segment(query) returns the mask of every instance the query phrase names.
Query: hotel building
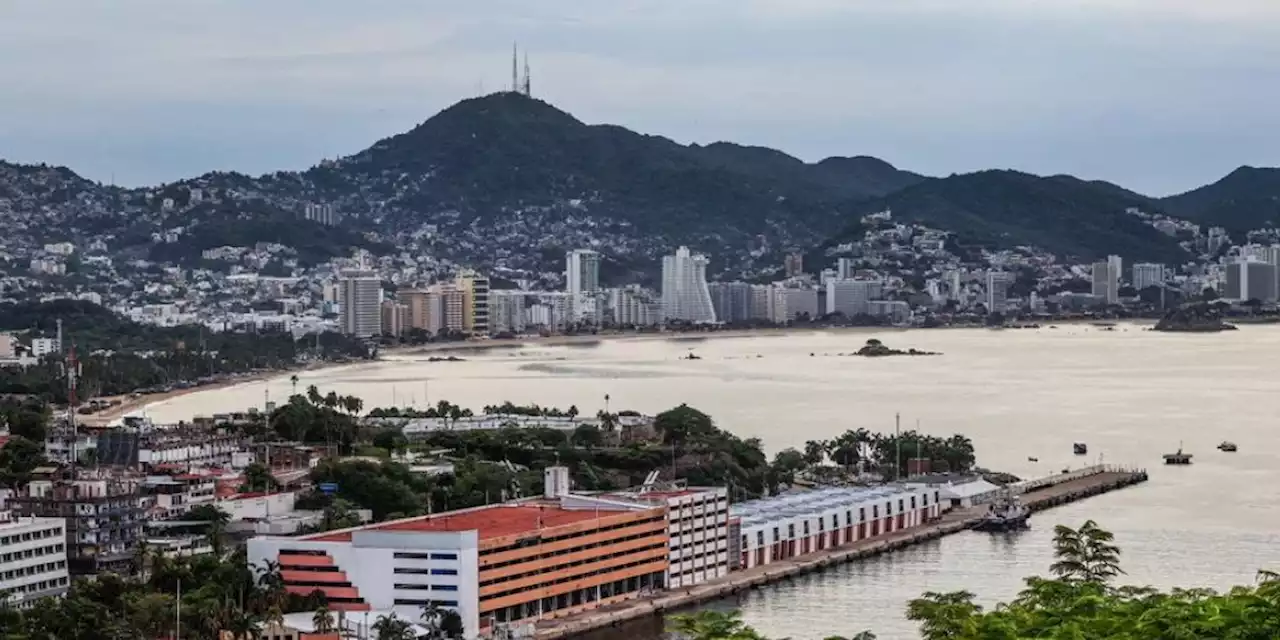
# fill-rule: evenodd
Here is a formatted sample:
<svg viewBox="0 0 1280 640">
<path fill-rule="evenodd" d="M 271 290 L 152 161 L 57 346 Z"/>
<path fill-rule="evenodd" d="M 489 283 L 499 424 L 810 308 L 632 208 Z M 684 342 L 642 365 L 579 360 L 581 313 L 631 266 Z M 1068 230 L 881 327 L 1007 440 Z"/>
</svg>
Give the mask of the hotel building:
<svg viewBox="0 0 1280 640">
<path fill-rule="evenodd" d="M 632 598 L 662 586 L 670 563 L 666 506 L 609 508 L 598 502 L 575 504 L 567 498 L 568 469 L 550 468 L 545 497 L 295 538 L 260 537 L 248 541 L 249 562 L 278 561 L 289 592 L 302 595 L 318 590 L 326 595 L 331 611 L 393 611 L 402 618 L 417 619 L 428 603 L 458 611 L 469 638 L 494 627 L 568 614 Z"/>
<path fill-rule="evenodd" d="M 888 486 L 872 488 L 830 488 L 750 501 L 734 506 L 731 514 L 740 520 L 739 568 L 745 569 L 832 548 L 918 526 L 941 515 L 939 489 L 930 487 L 905 487 Z"/>
<path fill-rule="evenodd" d="M 66 521 L 60 518 L 12 517 L 7 511 L 0 511 L 0 597 L 0 607 L 27 608 L 40 598 L 61 596 L 68 590 L 69 582 L 66 542 Z"/>
</svg>

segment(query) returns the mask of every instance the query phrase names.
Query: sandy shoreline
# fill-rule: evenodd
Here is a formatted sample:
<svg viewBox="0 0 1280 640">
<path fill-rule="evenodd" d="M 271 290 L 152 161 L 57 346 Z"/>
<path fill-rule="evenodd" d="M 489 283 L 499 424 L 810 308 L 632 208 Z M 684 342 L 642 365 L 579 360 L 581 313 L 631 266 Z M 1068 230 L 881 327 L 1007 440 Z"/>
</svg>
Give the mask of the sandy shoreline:
<svg viewBox="0 0 1280 640">
<path fill-rule="evenodd" d="M 814 328 L 806 327 L 768 328 L 698 332 L 619 333 L 584 335 L 533 336 L 521 338 L 497 339 L 437 343 L 381 348 L 379 360 L 386 356 L 410 356 L 437 353 L 457 353 L 526 348 L 580 345 L 619 341 L 664 341 L 696 343 L 711 339 L 784 337 L 797 335 L 842 333 L 855 334 L 886 333 L 906 333 L 911 327 L 834 327 Z M 306 371 L 315 371 L 368 363 L 368 361 L 312 363 L 298 369 L 261 372 L 211 384 L 138 397 L 118 396 L 113 398 L 123 400 L 122 404 L 105 411 L 86 416 L 77 416 L 77 422 L 87 426 L 105 426 L 128 415 L 146 410 L 148 407 L 193 393 L 224 389 L 239 385 L 264 382 L 278 377 Z M 1090 319 L 1069 319 L 1053 321 L 1053 325 L 1065 325 L 1103 322 Z M 981 329 L 973 326 L 949 326 L 928 329 Z"/>
</svg>

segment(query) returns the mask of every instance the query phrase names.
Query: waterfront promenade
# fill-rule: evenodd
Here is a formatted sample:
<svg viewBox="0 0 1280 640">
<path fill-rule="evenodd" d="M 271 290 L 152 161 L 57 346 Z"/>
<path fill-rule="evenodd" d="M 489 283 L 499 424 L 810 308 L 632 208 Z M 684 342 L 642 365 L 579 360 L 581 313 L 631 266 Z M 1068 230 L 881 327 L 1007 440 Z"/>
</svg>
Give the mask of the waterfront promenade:
<svg viewBox="0 0 1280 640">
<path fill-rule="evenodd" d="M 541 621 L 537 624 L 536 638 L 543 640 L 561 639 L 648 616 L 653 616 L 730 596 L 739 592 L 838 564 L 881 554 L 970 529 L 988 508 L 985 504 L 972 507 L 952 510 L 935 522 L 783 561 L 779 561 L 745 570 L 686 589 L 663 592 L 644 598 L 622 602 L 558 619 Z M 1014 486 L 1026 489 L 1021 501 L 1035 512 L 1147 481 L 1145 470 L 1098 465 L 1066 473 L 1027 481 Z"/>
</svg>

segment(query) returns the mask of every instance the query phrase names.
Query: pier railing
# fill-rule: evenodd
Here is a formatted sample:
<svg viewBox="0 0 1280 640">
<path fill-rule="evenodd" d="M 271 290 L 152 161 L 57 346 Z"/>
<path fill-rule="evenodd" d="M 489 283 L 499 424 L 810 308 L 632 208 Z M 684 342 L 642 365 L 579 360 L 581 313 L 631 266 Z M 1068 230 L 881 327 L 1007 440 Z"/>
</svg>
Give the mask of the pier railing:
<svg viewBox="0 0 1280 640">
<path fill-rule="evenodd" d="M 1017 493 L 1024 493 L 1104 473 L 1140 473 L 1142 469 L 1120 465 L 1102 464 L 1096 464 L 1065 472 L 1042 477 L 1025 480 L 1007 485 Z"/>
</svg>

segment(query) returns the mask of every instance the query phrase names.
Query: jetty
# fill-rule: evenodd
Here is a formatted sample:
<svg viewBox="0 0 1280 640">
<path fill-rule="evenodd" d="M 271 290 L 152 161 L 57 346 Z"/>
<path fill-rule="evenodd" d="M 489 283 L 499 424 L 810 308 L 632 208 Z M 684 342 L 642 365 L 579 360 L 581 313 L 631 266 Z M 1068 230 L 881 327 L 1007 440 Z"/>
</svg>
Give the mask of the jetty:
<svg viewBox="0 0 1280 640">
<path fill-rule="evenodd" d="M 660 616 L 673 611 L 732 596 L 740 592 L 832 566 L 882 554 L 971 529 L 987 511 L 987 504 L 950 510 L 934 522 L 833 548 L 730 573 L 726 576 L 687 588 L 659 592 L 645 597 L 612 604 L 560 618 L 538 621 L 534 638 L 540 640 L 554 640 L 570 638 L 596 630 L 651 616 Z M 1119 467 L 1111 465 L 1096 465 L 1072 471 L 1011 484 L 1010 489 L 1020 493 L 1021 503 L 1034 512 L 1070 503 L 1148 481 L 1148 473 L 1143 469 Z"/>
</svg>

